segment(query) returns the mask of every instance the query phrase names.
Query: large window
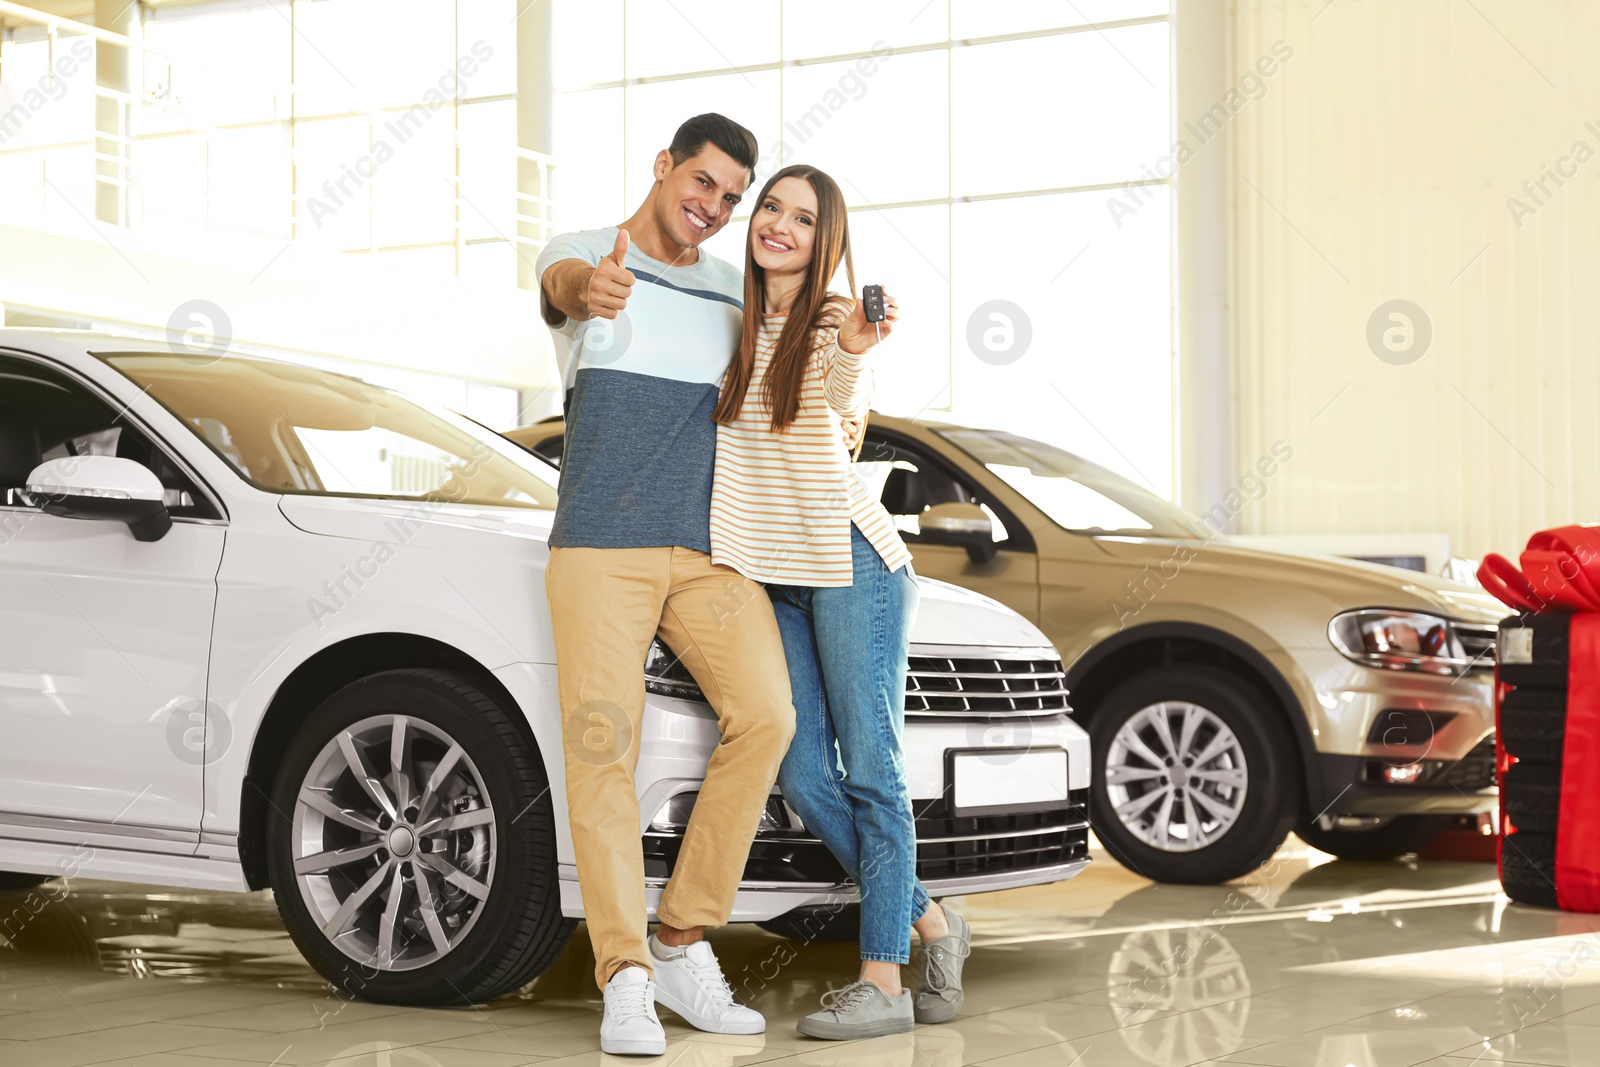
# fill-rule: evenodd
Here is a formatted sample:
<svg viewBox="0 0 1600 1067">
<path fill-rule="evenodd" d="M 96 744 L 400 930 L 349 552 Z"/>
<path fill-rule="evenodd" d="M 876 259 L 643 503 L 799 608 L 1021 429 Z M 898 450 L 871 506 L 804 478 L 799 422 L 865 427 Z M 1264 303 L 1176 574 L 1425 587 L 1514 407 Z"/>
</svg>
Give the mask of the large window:
<svg viewBox="0 0 1600 1067">
<path fill-rule="evenodd" d="M 502 285 L 514 286 L 516 49 L 513 28 L 517 0 L 205 0 L 140 7 L 142 50 L 130 50 L 65 33 L 52 44 L 42 27 L 21 26 L 0 36 L 0 196 L 8 207 L 62 218 L 95 217 L 96 49 L 125 50 L 129 61 L 129 94 L 98 93 L 101 107 L 127 106 L 127 223 L 168 237 L 239 233 L 301 242 L 332 251 L 386 254 L 441 273 L 481 277 L 497 274 Z M 102 137 L 99 151 L 113 155 L 116 148 Z M 102 187 L 122 180 L 114 175 L 97 180 Z"/>
<path fill-rule="evenodd" d="M 316 250 L 376 257 L 437 276 L 458 275 L 510 291 L 516 284 L 516 38 L 512 27 L 521 0 L 172 0 L 131 6 L 139 48 L 129 48 L 65 27 L 54 35 L 12 13 L 0 31 L 0 217 L 87 235 L 93 225 L 114 248 L 124 243 L 102 209 L 108 193 L 122 190 L 120 221 L 171 249 L 191 247 L 207 258 L 231 245 L 251 263 L 277 262 L 289 239 Z M 363 375 L 426 395 L 501 429 L 523 421 L 515 389 L 367 364 Z M 142 332 L 137 324 L 82 320 L 77 309 L 23 309 L 17 294 L 6 294 L 7 322 L 93 326 Z M 97 59 L 126 59 L 126 86 L 96 87 Z M 113 167 L 119 148 L 125 149 L 126 170 Z M 127 137 L 105 137 L 110 122 Z"/>
<path fill-rule="evenodd" d="M 908 317 L 877 363 L 877 407 L 890 413 L 1002 427 L 1055 443 L 1127 476 L 1164 497 L 1174 492 L 1170 192 L 1164 160 L 1172 141 L 1169 0 L 879 0 L 750 0 L 714 17 L 686 5 L 640 0 L 558 0 L 556 11 L 556 223 L 559 230 L 614 224 L 631 212 L 649 189 L 651 161 L 685 117 L 718 110 L 750 127 L 762 148 L 759 182 L 789 161 L 815 163 L 836 177 L 850 205 L 857 284 L 879 281 L 900 297 Z M 707 244 L 712 253 L 742 264 L 747 219 L 743 215 Z"/>
</svg>

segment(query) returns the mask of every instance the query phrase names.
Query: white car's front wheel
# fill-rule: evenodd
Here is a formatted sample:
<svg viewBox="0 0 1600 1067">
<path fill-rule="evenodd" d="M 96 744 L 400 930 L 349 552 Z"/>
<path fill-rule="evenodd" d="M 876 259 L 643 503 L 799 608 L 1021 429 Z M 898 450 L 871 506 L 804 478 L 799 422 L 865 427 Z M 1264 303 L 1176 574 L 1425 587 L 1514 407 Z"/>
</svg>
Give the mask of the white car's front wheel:
<svg viewBox="0 0 1600 1067">
<path fill-rule="evenodd" d="M 304 723 L 278 771 L 267 838 L 272 886 L 287 927 L 305 956 L 328 980 L 355 997 L 405 1004 L 479 1003 L 515 989 L 533 978 L 558 956 L 575 924 L 561 916 L 551 802 L 544 767 L 507 711 L 467 679 L 438 670 L 396 670 L 361 679 L 330 696 Z"/>
</svg>

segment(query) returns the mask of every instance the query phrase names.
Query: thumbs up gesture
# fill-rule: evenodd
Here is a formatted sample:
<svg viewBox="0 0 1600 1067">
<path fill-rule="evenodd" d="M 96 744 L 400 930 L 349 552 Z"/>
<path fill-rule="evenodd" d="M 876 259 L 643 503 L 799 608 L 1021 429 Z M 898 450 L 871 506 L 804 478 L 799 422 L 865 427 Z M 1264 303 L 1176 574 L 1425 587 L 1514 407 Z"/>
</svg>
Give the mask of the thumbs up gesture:
<svg viewBox="0 0 1600 1067">
<path fill-rule="evenodd" d="M 629 233 L 624 229 L 619 229 L 613 252 L 602 258 L 590 274 L 585 294 L 585 309 L 589 318 L 615 319 L 626 306 L 635 278 L 634 274 L 623 265 L 630 242 Z"/>
</svg>

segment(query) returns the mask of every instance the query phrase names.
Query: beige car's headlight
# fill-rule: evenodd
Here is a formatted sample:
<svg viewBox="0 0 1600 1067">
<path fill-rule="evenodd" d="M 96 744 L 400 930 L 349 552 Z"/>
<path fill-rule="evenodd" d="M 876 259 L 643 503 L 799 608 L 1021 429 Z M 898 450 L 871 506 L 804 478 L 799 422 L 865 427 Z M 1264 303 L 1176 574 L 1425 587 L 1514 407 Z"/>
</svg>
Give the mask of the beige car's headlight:
<svg viewBox="0 0 1600 1067">
<path fill-rule="evenodd" d="M 1471 663 L 1449 619 L 1428 614 L 1381 609 L 1359 609 L 1334 616 L 1328 627 L 1329 640 L 1344 656 L 1363 666 L 1449 675 L 1461 674 Z"/>
</svg>

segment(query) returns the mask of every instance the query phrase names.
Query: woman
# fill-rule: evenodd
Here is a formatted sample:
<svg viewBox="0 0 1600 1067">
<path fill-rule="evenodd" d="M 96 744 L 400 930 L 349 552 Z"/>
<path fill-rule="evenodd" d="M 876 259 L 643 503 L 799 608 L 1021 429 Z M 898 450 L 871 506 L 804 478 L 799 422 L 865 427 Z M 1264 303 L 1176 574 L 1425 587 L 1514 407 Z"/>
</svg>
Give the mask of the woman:
<svg viewBox="0 0 1600 1067">
<path fill-rule="evenodd" d="M 864 419 L 871 399 L 866 354 L 898 319 L 898 304 L 886 294 L 886 322 L 869 325 L 859 304 L 826 288 L 843 262 L 851 292 L 855 291 L 844 201 L 832 178 L 810 166 L 789 166 L 771 177 L 755 202 L 746 254 L 744 331 L 714 414 L 719 430 L 711 510 L 712 559 L 767 585 L 784 641 L 797 715 L 796 733 L 778 776 L 783 796 L 856 881 L 861 891 L 861 966 L 858 980 L 824 998 L 824 1009 L 799 1021 L 800 1034 L 841 1040 L 907 1031 L 916 1022 L 944 1022 L 962 1007 L 961 966 L 968 950 L 969 927 L 958 915 L 932 903 L 915 875 L 916 844 L 900 744 L 910 625 L 918 602 L 910 557 L 884 507 L 867 493 L 840 444 L 840 418 Z M 900 984 L 913 926 L 924 944 L 922 978 L 915 996 Z"/>
</svg>

